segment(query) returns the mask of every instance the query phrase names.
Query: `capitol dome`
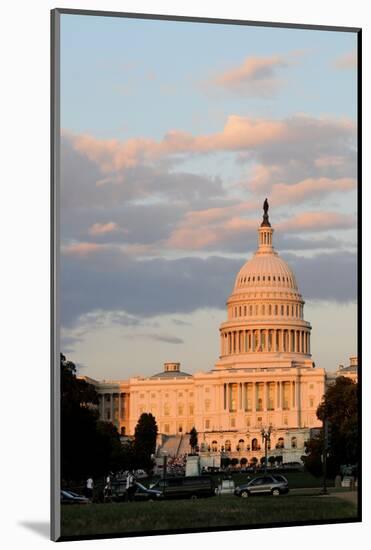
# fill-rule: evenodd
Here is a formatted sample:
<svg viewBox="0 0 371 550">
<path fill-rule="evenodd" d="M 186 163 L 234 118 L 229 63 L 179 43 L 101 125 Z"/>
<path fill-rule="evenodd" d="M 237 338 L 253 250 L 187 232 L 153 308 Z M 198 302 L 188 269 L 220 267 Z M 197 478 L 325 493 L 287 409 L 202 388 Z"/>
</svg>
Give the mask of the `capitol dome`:
<svg viewBox="0 0 371 550">
<path fill-rule="evenodd" d="M 221 344 L 221 359 L 229 365 L 238 360 L 238 366 L 259 356 L 266 355 L 268 359 L 277 354 L 301 360 L 310 358 L 310 324 L 304 320 L 304 301 L 299 291 L 295 275 L 287 263 L 278 255 L 273 246 L 273 232 L 268 215 L 268 202 L 265 200 L 263 221 L 258 229 L 258 247 L 252 258 L 244 264 L 237 275 L 232 293 L 227 301 L 228 320 L 220 326 Z"/>
</svg>

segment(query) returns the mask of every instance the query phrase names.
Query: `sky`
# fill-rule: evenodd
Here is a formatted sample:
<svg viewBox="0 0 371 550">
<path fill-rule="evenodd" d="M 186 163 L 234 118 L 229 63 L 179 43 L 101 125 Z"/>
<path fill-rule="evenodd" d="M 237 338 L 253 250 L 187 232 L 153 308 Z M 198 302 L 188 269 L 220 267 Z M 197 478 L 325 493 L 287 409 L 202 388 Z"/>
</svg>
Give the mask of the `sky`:
<svg viewBox="0 0 371 550">
<path fill-rule="evenodd" d="M 211 370 L 219 355 L 219 326 L 226 318 L 225 304 L 240 268 L 255 252 L 263 202 L 268 196 L 275 248 L 294 270 L 305 304 L 305 317 L 312 325 L 312 355 L 316 365 L 333 371 L 357 351 L 356 294 L 357 153 L 356 148 L 356 37 L 354 33 L 166 21 L 157 21 L 65 14 L 61 15 L 61 186 L 60 193 L 61 275 L 60 279 L 61 351 L 77 364 L 80 373 L 99 379 L 122 379 L 159 372 L 165 361 L 179 361 L 186 373 Z"/>
</svg>

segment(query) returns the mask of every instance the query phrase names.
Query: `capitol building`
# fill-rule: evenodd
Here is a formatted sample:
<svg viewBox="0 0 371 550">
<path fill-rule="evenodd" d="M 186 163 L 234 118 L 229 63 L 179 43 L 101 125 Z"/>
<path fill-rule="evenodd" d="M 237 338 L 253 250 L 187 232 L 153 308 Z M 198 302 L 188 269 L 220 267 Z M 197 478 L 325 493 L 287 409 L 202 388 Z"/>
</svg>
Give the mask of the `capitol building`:
<svg viewBox="0 0 371 550">
<path fill-rule="evenodd" d="M 180 363 L 174 362 L 165 363 L 162 371 L 147 377 L 135 377 L 125 380 L 99 381 L 83 377 L 97 388 L 100 398 L 99 410 L 101 419 L 113 422 L 122 435 L 132 436 L 141 413 L 153 413 L 158 426 L 158 450 L 163 449 L 174 455 L 189 451 L 189 433 L 193 426 L 197 429 L 200 453 L 212 457 L 225 456 L 259 460 L 264 454 L 262 430 L 270 430 L 269 455 L 282 457 L 283 462 L 299 461 L 304 452 L 304 442 L 309 439 L 311 429 L 322 427 L 316 415 L 316 410 L 328 385 L 337 374 L 357 379 L 357 358 L 351 358 L 351 365 L 331 374 L 316 366 L 311 355 L 311 325 L 305 318 L 304 301 L 292 269 L 278 254 L 273 245 L 273 232 L 268 215 L 268 204 L 266 200 L 263 219 L 258 231 L 258 248 L 252 257 L 242 267 L 236 277 L 234 287 L 227 301 L 226 320 L 220 325 L 220 354 L 212 370 L 190 374 L 182 370 Z"/>
</svg>

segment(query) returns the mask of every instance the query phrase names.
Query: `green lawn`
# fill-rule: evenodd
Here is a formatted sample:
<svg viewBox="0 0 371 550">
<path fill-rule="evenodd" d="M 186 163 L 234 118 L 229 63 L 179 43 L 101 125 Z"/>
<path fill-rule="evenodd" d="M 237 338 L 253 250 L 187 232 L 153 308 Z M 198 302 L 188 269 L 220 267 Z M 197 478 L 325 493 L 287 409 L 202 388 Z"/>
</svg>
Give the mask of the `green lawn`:
<svg viewBox="0 0 371 550">
<path fill-rule="evenodd" d="M 77 536 L 116 533 L 140 533 L 144 531 L 154 531 L 239 526 L 252 526 L 269 523 L 337 520 L 356 518 L 356 506 L 333 496 L 307 496 L 290 494 L 285 496 L 275 497 L 255 497 L 243 499 L 228 495 L 206 499 L 153 502 L 142 502 L 62 506 L 62 536 Z"/>
</svg>

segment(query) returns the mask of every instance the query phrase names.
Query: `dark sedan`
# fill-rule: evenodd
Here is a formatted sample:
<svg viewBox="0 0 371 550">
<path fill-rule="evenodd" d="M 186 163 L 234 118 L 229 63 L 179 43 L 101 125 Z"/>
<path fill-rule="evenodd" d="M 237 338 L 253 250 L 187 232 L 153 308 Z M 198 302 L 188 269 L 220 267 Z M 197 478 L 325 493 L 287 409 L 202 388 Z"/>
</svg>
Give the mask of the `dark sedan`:
<svg viewBox="0 0 371 550">
<path fill-rule="evenodd" d="M 272 475 L 267 475 L 265 476 L 260 476 L 255 478 L 246 484 L 236 487 L 234 494 L 237 496 L 244 498 L 255 495 L 260 495 L 269 494 L 274 496 L 278 496 L 289 492 L 288 481 L 282 476 L 278 479 Z"/>
<path fill-rule="evenodd" d="M 61 503 L 64 504 L 87 504 L 91 502 L 90 499 L 82 495 L 79 495 L 71 491 L 61 490 Z"/>
<path fill-rule="evenodd" d="M 134 494 L 134 500 L 137 500 L 144 501 L 142 500 L 151 501 L 159 500 L 163 498 L 163 492 L 157 489 L 150 489 L 138 482 L 136 482 L 136 490 Z"/>
</svg>

